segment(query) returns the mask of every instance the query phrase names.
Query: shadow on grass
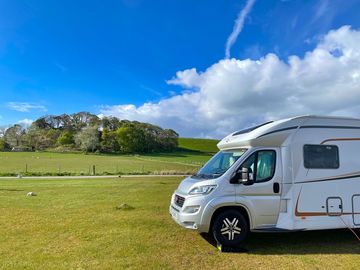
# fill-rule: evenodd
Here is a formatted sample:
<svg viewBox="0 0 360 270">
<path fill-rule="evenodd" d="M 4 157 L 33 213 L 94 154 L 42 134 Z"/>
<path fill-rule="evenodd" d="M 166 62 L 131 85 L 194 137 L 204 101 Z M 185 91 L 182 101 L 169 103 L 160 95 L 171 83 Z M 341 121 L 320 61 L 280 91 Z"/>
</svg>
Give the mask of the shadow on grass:
<svg viewBox="0 0 360 270">
<path fill-rule="evenodd" d="M 248 238 L 246 243 L 244 246 L 250 253 L 266 255 L 281 255 L 292 254 L 296 255 L 315 254 L 360 254 L 360 243 L 351 232 L 349 229 L 340 229 L 338 230 L 308 231 L 302 232 L 276 233 L 251 233 Z M 216 247 L 216 243 L 209 234 L 200 234 L 207 242 Z M 356 234 L 360 234 L 359 229 Z"/>
</svg>

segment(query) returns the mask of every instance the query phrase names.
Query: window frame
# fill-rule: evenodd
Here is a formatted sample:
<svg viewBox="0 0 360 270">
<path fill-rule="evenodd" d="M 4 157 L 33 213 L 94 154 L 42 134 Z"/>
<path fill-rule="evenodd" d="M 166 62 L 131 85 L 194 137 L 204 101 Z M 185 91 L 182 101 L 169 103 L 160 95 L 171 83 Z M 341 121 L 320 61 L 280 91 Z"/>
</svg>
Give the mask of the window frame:
<svg viewBox="0 0 360 270">
<path fill-rule="evenodd" d="M 277 157 L 277 155 L 276 150 L 272 149 L 260 149 L 251 153 L 241 164 L 237 169 L 243 168 L 243 164 L 247 162 L 252 156 L 253 155 L 255 155 L 254 166 L 254 173 L 253 171 L 254 177 L 253 184 L 260 183 L 262 183 L 267 182 L 273 179 L 276 171 Z M 256 180 L 257 176 L 257 169 L 258 158 L 259 152 L 264 152 L 266 151 L 270 151 L 274 153 L 274 169 L 271 176 L 268 177 L 259 181 Z"/>
<path fill-rule="evenodd" d="M 304 168 L 308 170 L 312 169 L 332 170 L 338 169 L 340 168 L 340 164 L 339 147 L 336 145 L 335 145 L 317 144 L 304 144 L 303 147 L 303 164 Z M 333 147 L 336 149 L 337 167 L 310 167 L 306 166 L 305 157 L 305 148 L 309 146 L 326 147 Z"/>
</svg>

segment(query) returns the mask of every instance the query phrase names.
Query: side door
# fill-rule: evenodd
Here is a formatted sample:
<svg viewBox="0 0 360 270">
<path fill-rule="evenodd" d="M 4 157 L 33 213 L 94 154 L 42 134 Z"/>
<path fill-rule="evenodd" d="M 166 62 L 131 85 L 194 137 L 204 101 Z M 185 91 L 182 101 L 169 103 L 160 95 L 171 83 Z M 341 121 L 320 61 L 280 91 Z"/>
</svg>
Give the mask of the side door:
<svg viewBox="0 0 360 270">
<path fill-rule="evenodd" d="M 273 227 L 276 223 L 278 218 L 280 205 L 280 199 L 282 178 L 281 161 L 280 153 L 279 149 L 269 148 L 264 149 L 259 149 L 255 151 L 242 163 L 238 169 L 247 168 L 249 173 L 250 184 L 235 184 L 236 196 L 236 203 L 243 204 L 250 210 L 251 217 L 253 228 L 259 227 Z"/>
</svg>

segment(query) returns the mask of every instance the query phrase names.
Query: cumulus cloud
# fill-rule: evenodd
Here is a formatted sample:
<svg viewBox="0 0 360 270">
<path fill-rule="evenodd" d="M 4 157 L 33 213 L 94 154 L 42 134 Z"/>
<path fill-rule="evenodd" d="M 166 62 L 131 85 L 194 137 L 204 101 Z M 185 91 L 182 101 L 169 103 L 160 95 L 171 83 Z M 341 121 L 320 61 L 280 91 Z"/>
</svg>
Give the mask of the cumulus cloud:
<svg viewBox="0 0 360 270">
<path fill-rule="evenodd" d="M 173 96 L 156 103 L 146 103 L 138 107 L 131 105 L 105 106 L 101 108 L 101 115 L 113 115 L 122 118 L 149 122 L 177 130 L 181 136 L 210 137 L 219 138 L 233 131 L 265 121 L 298 115 L 310 114 L 354 116 L 360 117 L 360 31 L 354 30 L 349 26 L 344 26 L 326 34 L 312 51 L 307 52 L 304 57 L 290 56 L 287 61 L 282 61 L 276 54 L 268 54 L 256 60 L 223 59 L 214 64 L 203 72 L 199 72 L 193 69 L 178 72 L 168 83 L 183 86 L 186 91 L 182 94 Z"/>
<path fill-rule="evenodd" d="M 176 77 L 171 79 L 167 81 L 168 84 L 179 85 L 183 86 L 184 87 L 190 87 L 192 88 L 201 86 L 202 77 L 198 73 L 195 67 L 187 70 L 181 71 L 176 72 Z"/>
<path fill-rule="evenodd" d="M 7 106 L 9 109 L 21 112 L 29 112 L 32 110 L 36 110 L 45 112 L 47 110 L 45 106 L 38 104 L 31 103 L 25 102 L 9 102 L 8 101 Z"/>
</svg>

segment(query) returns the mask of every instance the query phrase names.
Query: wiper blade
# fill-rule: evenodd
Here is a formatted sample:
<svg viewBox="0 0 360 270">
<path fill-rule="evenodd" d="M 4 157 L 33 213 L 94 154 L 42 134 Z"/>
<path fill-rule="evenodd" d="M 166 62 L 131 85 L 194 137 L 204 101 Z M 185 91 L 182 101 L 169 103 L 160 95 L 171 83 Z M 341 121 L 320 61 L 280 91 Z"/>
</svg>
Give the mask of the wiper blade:
<svg viewBox="0 0 360 270">
<path fill-rule="evenodd" d="M 226 171 L 222 170 L 221 171 L 217 171 L 212 173 L 212 175 L 221 175 Z"/>
<path fill-rule="evenodd" d="M 202 174 L 195 174 L 191 177 L 202 178 L 208 178 L 209 176 L 210 175 Z"/>
</svg>

